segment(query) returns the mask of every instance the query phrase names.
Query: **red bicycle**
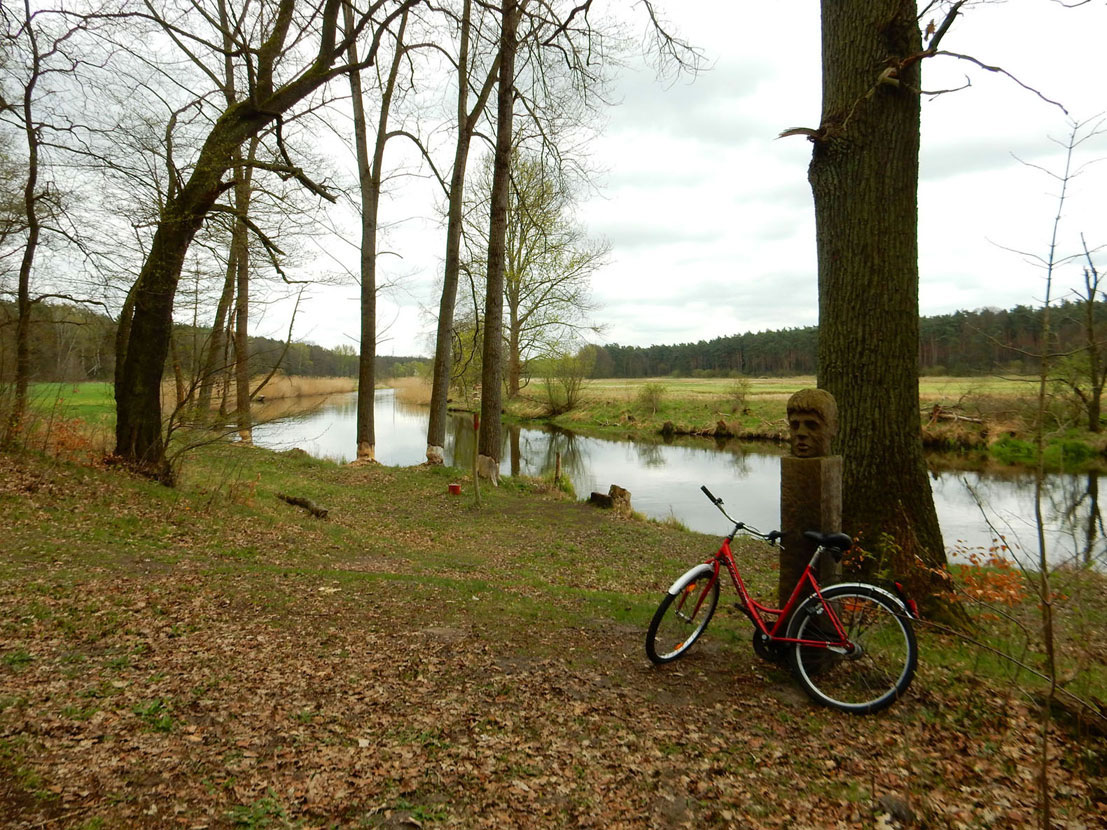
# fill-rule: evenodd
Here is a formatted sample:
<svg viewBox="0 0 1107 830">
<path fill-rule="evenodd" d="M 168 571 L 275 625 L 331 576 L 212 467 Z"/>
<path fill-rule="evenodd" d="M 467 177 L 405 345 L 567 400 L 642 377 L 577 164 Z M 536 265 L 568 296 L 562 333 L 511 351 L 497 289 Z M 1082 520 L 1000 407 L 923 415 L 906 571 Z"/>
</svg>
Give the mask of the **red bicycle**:
<svg viewBox="0 0 1107 830">
<path fill-rule="evenodd" d="M 719 597 L 720 572 L 725 566 L 741 599 L 737 606 L 754 624 L 753 650 L 763 659 L 788 662 L 801 685 L 816 702 L 850 713 L 865 714 L 881 711 L 900 697 L 911 683 L 917 664 L 917 645 L 911 620 L 918 615 L 913 602 L 875 585 L 860 582 L 842 583 L 824 588 L 818 584 L 814 568 L 820 556 L 828 552 L 839 560 L 853 542 L 847 534 L 808 531 L 803 534 L 818 546 L 783 608 L 775 609 L 759 603 L 750 596 L 729 546 L 739 532 L 776 544 L 781 531 L 764 533 L 732 518 L 723 507 L 723 502 L 703 486 L 702 491 L 734 526 L 712 558 L 688 570 L 672 584 L 651 621 L 646 640 L 646 654 L 656 665 L 682 658 L 703 633 L 715 612 Z"/>
</svg>

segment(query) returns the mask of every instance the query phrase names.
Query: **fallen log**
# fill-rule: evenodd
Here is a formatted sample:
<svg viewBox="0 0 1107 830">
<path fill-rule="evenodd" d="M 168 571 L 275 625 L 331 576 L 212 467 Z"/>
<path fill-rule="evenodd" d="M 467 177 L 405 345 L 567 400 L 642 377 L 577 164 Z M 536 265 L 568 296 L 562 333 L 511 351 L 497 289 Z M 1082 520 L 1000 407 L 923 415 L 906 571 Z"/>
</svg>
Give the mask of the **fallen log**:
<svg viewBox="0 0 1107 830">
<path fill-rule="evenodd" d="M 309 499 L 278 493 L 277 498 L 291 505 L 301 507 L 317 518 L 324 519 L 328 517 L 329 509 L 318 507 L 314 502 Z"/>
<path fill-rule="evenodd" d="M 950 410 L 939 405 L 935 405 L 931 411 L 928 425 L 932 425 L 939 420 L 944 421 L 962 421 L 977 424 L 982 424 L 985 422 L 981 418 L 966 416 Z"/>
</svg>

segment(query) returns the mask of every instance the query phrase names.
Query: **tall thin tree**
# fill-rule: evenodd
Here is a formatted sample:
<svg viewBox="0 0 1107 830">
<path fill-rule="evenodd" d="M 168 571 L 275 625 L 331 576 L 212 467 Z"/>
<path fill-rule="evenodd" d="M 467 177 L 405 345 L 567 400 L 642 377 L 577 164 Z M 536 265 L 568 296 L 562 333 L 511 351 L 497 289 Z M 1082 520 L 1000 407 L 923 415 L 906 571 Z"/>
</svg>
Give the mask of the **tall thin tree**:
<svg viewBox="0 0 1107 830">
<path fill-rule="evenodd" d="M 456 132 L 454 159 L 448 191 L 446 246 L 442 289 L 438 314 L 427 439 L 427 461 L 433 464 L 443 464 L 448 400 L 453 373 L 453 341 L 454 319 L 461 266 L 461 244 L 463 228 L 463 209 L 467 164 L 472 140 L 487 105 L 499 71 L 499 56 L 494 60 L 484 76 L 472 107 L 469 106 L 470 89 L 474 80 L 474 66 L 471 60 L 471 44 L 473 32 L 472 0 L 464 0 L 459 27 L 459 50 L 455 66 L 457 87 Z"/>
<path fill-rule="evenodd" d="M 378 238 L 378 218 L 383 179 L 384 151 L 390 136 L 388 127 L 397 81 L 405 50 L 404 41 L 408 18 L 406 13 L 400 16 L 391 63 L 381 86 L 378 118 L 372 156 L 369 151 L 361 72 L 358 66 L 356 42 L 351 41 L 348 54 L 349 63 L 356 68 L 349 75 L 351 89 L 356 153 L 361 204 L 360 289 L 360 341 L 356 425 L 356 456 L 359 461 L 375 461 L 375 426 L 374 422 L 375 368 L 377 345 L 376 314 Z M 347 30 L 353 26 L 352 10 L 347 6 L 345 15 Z"/>
<path fill-rule="evenodd" d="M 494 481 L 498 479 L 498 467 L 502 448 L 501 421 L 503 370 L 503 312 L 514 101 L 515 60 L 518 42 L 519 5 L 517 0 L 501 0 L 500 14 L 501 24 L 497 89 L 497 120 L 489 224 L 485 306 L 482 357 L 481 420 L 478 441 L 478 469 L 481 475 Z"/>
</svg>

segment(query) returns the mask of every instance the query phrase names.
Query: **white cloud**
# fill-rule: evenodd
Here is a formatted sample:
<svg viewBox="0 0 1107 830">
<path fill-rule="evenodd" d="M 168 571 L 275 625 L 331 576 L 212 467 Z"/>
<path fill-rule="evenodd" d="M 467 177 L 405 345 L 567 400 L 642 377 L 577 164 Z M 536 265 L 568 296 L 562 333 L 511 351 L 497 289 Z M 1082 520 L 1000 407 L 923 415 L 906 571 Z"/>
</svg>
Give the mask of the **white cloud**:
<svg viewBox="0 0 1107 830">
<path fill-rule="evenodd" d="M 639 345 L 691 341 L 745 331 L 815 324 L 817 313 L 813 204 L 806 177 L 811 145 L 801 137 L 776 138 L 782 129 L 819 124 L 821 84 L 818 3 L 814 0 L 751 4 L 722 0 L 671 0 L 664 6 L 679 32 L 703 48 L 715 67 L 691 83 L 657 84 L 650 70 L 626 71 L 618 82 L 605 133 L 590 144 L 591 160 L 604 170 L 601 192 L 580 205 L 578 216 L 589 232 L 612 243 L 611 263 L 594 276 L 607 340 Z M 923 86 L 929 90 L 961 86 L 969 76 L 971 88 L 925 100 L 920 168 L 920 301 L 923 314 L 1037 302 L 1042 294 L 1041 272 L 1009 248 L 1044 254 L 1056 209 L 1056 182 L 1024 162 L 1059 171 L 1064 151 L 1049 139 L 1068 136 L 1066 115 L 1007 77 L 951 57 L 926 61 Z M 1098 2 L 1070 10 L 1042 0 L 968 6 L 941 45 L 1005 68 L 1082 119 L 1107 110 L 1107 87 L 1102 80 L 1100 39 L 1107 28 L 1107 6 Z M 440 232 L 423 229 L 418 236 L 393 235 L 406 288 L 389 299 L 399 308 L 391 341 L 399 353 L 425 349 L 426 321 L 414 311 L 419 304 L 437 310 L 436 284 L 444 243 Z M 1078 251 L 1081 230 L 1093 245 L 1107 242 L 1107 165 L 1092 165 L 1072 186 L 1060 239 L 1064 251 Z M 330 306 L 312 330 L 345 336 L 349 309 Z M 1081 148 L 1082 161 L 1107 156 L 1106 137 Z M 1080 273 L 1061 269 L 1059 292 Z"/>
</svg>

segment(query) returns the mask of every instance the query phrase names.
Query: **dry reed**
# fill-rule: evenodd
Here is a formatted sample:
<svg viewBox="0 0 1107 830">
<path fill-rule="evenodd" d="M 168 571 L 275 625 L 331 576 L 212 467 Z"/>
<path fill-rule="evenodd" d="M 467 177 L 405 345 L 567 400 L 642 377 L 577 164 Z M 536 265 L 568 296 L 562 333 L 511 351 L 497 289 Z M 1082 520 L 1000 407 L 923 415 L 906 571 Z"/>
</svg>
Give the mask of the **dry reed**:
<svg viewBox="0 0 1107 830">
<path fill-rule="evenodd" d="M 394 388 L 396 399 L 406 404 L 421 405 L 429 405 L 431 398 L 431 386 L 425 379 L 414 377 L 395 378 L 390 381 L 390 386 Z"/>
<path fill-rule="evenodd" d="M 357 379 L 350 377 L 320 377 L 288 376 L 278 373 L 260 391 L 254 401 L 324 396 L 352 392 L 357 389 Z M 163 380 L 162 389 L 163 406 L 172 406 L 176 399 L 176 388 L 173 378 Z M 223 386 L 219 383 L 213 391 L 212 400 L 212 408 L 218 408 L 222 402 Z M 250 380 L 251 392 L 264 380 L 264 376 L 257 376 Z M 233 402 L 233 386 L 229 391 Z"/>
</svg>

